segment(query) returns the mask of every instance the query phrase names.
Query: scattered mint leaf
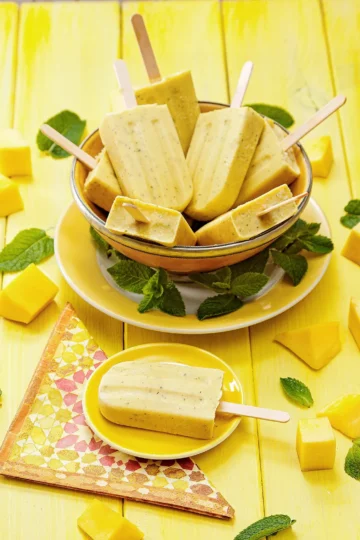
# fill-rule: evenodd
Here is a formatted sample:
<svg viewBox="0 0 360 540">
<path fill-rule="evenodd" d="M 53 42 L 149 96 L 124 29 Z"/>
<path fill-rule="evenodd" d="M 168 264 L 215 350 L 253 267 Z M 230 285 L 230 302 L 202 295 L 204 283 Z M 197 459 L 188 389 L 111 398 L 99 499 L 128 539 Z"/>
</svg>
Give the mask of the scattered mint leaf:
<svg viewBox="0 0 360 540">
<path fill-rule="evenodd" d="M 91 225 L 90 228 L 90 233 L 96 245 L 99 249 L 102 252 L 107 254 L 111 251 L 111 247 Z"/>
<path fill-rule="evenodd" d="M 250 107 L 260 114 L 261 114 L 277 122 L 283 126 L 283 127 L 287 128 L 291 127 L 294 123 L 294 119 L 290 113 L 281 107 L 277 106 L 260 103 L 253 104 L 245 105 Z"/>
<path fill-rule="evenodd" d="M 53 238 L 49 237 L 43 229 L 31 228 L 19 232 L 10 243 L 6 245 L 0 253 L 0 272 L 15 272 L 23 270 L 32 263 L 37 264 L 54 254 L 54 242 Z"/>
<path fill-rule="evenodd" d="M 266 249 L 262 251 L 254 256 L 250 258 L 235 264 L 231 266 L 231 271 L 233 279 L 242 274 L 248 273 L 249 272 L 253 272 L 262 274 L 264 271 L 269 258 L 269 249 Z"/>
<path fill-rule="evenodd" d="M 305 407 L 310 408 L 314 402 L 311 393 L 309 389 L 305 384 L 298 380 L 293 378 L 287 377 L 289 378 L 280 378 L 281 385 L 286 395 L 293 401 Z"/>
<path fill-rule="evenodd" d="M 48 120 L 45 123 L 51 126 L 76 145 L 79 145 L 85 129 L 86 121 L 81 119 L 78 115 L 68 110 L 63 110 L 63 111 L 52 117 Z M 42 133 L 39 131 L 36 138 L 37 145 L 40 151 L 45 152 L 56 159 L 63 159 L 71 155 L 57 145 Z"/>
<path fill-rule="evenodd" d="M 231 278 L 231 270 L 228 266 L 214 272 L 204 273 L 195 273 L 189 274 L 189 278 L 196 283 L 220 293 L 225 290 L 230 288 Z"/>
<path fill-rule="evenodd" d="M 199 320 L 203 320 L 231 313 L 241 308 L 243 304 L 242 301 L 233 294 L 221 294 L 216 296 L 207 298 L 199 307 L 197 312 L 197 316 Z"/>
<path fill-rule="evenodd" d="M 360 446 L 354 441 L 353 446 L 349 450 L 346 457 L 344 470 L 348 475 L 356 480 L 360 481 Z"/>
<path fill-rule="evenodd" d="M 331 252 L 334 248 L 333 242 L 330 238 L 320 235 L 313 236 L 305 237 L 299 239 L 300 244 L 308 251 L 321 254 L 326 254 Z"/>
<path fill-rule="evenodd" d="M 360 216 L 360 199 L 355 199 L 353 200 L 352 200 L 346 205 L 344 209 L 346 213 L 353 214 L 359 216 Z"/>
<path fill-rule="evenodd" d="M 163 296 L 161 298 L 159 304 L 160 309 L 164 312 L 171 315 L 181 317 L 186 315 L 186 311 L 184 302 L 181 295 L 174 282 L 169 281 L 164 288 Z"/>
<path fill-rule="evenodd" d="M 347 214 L 346 215 L 341 217 L 340 221 L 342 225 L 350 229 L 354 228 L 354 227 L 360 223 L 360 216 L 357 215 L 353 215 Z"/>
<path fill-rule="evenodd" d="M 231 292 L 238 296 L 242 298 L 246 298 L 258 293 L 268 282 L 268 277 L 264 274 L 252 272 L 247 272 L 236 277 L 233 281 L 231 285 Z"/>
<path fill-rule="evenodd" d="M 107 270 L 119 287 L 123 288 L 125 290 L 135 293 L 142 294 L 144 288 L 155 272 L 154 270 L 146 266 L 131 260 L 121 260 Z"/>
<path fill-rule="evenodd" d="M 294 286 L 298 285 L 301 281 L 306 273 L 308 268 L 308 263 L 305 257 L 301 255 L 289 255 L 273 249 L 272 248 L 271 253 L 272 257 L 275 263 L 281 267 L 290 278 L 292 281 Z"/>
<path fill-rule="evenodd" d="M 273 515 L 264 518 L 254 523 L 245 529 L 236 536 L 234 540 L 260 540 L 266 537 L 270 536 L 275 535 L 279 532 L 289 528 L 297 521 L 292 519 L 286 515 Z"/>
<path fill-rule="evenodd" d="M 141 301 L 138 306 L 138 310 L 140 313 L 144 313 L 153 309 L 155 309 L 159 307 L 159 298 L 157 298 L 153 295 L 145 295 L 143 299 Z"/>
</svg>

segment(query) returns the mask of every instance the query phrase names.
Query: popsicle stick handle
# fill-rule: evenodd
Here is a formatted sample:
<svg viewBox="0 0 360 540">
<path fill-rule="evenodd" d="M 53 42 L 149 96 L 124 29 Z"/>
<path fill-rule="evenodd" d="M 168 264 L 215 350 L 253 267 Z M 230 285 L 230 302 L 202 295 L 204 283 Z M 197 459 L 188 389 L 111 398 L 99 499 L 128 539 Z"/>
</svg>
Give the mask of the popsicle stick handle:
<svg viewBox="0 0 360 540">
<path fill-rule="evenodd" d="M 114 68 L 118 83 L 122 90 L 125 104 L 126 108 L 129 109 L 136 107 L 137 103 L 134 90 L 132 86 L 130 76 L 127 67 L 126 62 L 122 60 L 116 60 L 114 63 Z"/>
<path fill-rule="evenodd" d="M 321 123 L 335 112 L 342 106 L 346 103 L 346 97 L 342 95 L 338 95 L 329 102 L 322 108 L 316 113 L 306 122 L 301 126 L 300 126 L 292 133 L 282 140 L 282 148 L 285 152 L 287 150 Z"/>
<path fill-rule="evenodd" d="M 149 220 L 141 211 L 135 204 L 127 203 L 123 203 L 122 205 L 125 209 L 136 221 L 144 223 L 149 223 L 150 221 Z"/>
<path fill-rule="evenodd" d="M 218 413 L 235 415 L 236 416 L 241 416 L 254 418 L 282 423 L 286 423 L 290 420 L 290 416 L 287 412 L 276 410 L 263 408 L 252 406 L 221 401 L 218 407 L 217 411 Z"/>
<path fill-rule="evenodd" d="M 253 68 L 253 63 L 250 61 L 246 61 L 241 71 L 236 90 L 231 103 L 231 108 L 239 108 L 242 104 L 248 85 L 250 80 Z"/>
<path fill-rule="evenodd" d="M 50 126 L 44 123 L 40 128 L 40 130 L 43 134 L 54 142 L 70 154 L 74 156 L 85 165 L 92 170 L 96 167 L 97 163 L 96 159 L 91 156 L 85 152 L 60 133 Z"/>
<path fill-rule="evenodd" d="M 161 76 L 159 68 L 156 59 L 144 21 L 143 17 L 139 14 L 134 14 L 131 19 L 137 40 L 143 60 L 150 82 L 153 83 L 161 80 Z"/>
<path fill-rule="evenodd" d="M 304 192 L 296 196 L 290 198 L 267 208 L 257 214 L 257 217 L 261 217 L 269 213 L 290 203 L 295 202 L 308 196 L 308 192 Z"/>
</svg>

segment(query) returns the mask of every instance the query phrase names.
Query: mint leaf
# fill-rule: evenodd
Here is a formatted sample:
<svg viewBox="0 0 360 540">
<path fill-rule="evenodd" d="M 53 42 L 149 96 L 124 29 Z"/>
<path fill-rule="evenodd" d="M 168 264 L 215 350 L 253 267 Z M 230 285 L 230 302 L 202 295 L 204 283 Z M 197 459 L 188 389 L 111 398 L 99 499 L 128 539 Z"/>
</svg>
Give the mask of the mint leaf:
<svg viewBox="0 0 360 540">
<path fill-rule="evenodd" d="M 107 254 L 111 251 L 111 247 L 101 236 L 91 225 L 90 227 L 90 233 L 96 245 L 99 249 L 102 252 Z"/>
<path fill-rule="evenodd" d="M 153 295 L 146 295 L 141 301 L 138 306 L 138 310 L 140 313 L 144 313 L 153 309 L 157 308 L 159 305 L 159 298 L 157 298 Z"/>
<path fill-rule="evenodd" d="M 43 260 L 54 254 L 54 240 L 48 236 L 44 230 L 32 228 L 19 232 L 10 243 L 6 245 L 0 253 L 0 272 L 15 272 L 23 270 L 32 263 L 37 264 Z"/>
<path fill-rule="evenodd" d="M 341 217 L 340 221 L 342 225 L 350 229 L 354 228 L 354 227 L 360 223 L 360 216 L 357 215 L 353 215 L 347 214 L 346 215 Z"/>
<path fill-rule="evenodd" d="M 295 240 L 295 242 L 294 242 L 287 247 L 283 252 L 290 255 L 292 254 L 296 254 L 302 251 L 303 250 L 303 246 L 301 242 L 301 240 Z"/>
<path fill-rule="evenodd" d="M 317 228 L 318 224 L 307 224 L 304 220 L 300 219 L 279 238 L 271 245 L 271 248 L 281 251 L 286 248 L 300 237 L 315 234 L 313 231 Z"/>
<path fill-rule="evenodd" d="M 271 254 L 275 264 L 279 265 L 286 273 L 290 278 L 295 286 L 299 284 L 303 278 L 306 273 L 308 268 L 308 264 L 306 258 L 301 255 L 289 255 L 276 250 L 272 249 Z"/>
<path fill-rule="evenodd" d="M 164 286 L 167 283 L 168 279 L 166 271 L 163 269 L 158 269 L 154 274 L 149 280 L 144 287 L 142 291 L 145 296 L 154 296 L 154 298 L 159 298 L 163 295 L 164 291 Z"/>
<path fill-rule="evenodd" d="M 68 110 L 64 110 L 46 121 L 45 123 L 51 126 L 75 144 L 79 145 L 85 129 L 86 121 L 81 119 L 78 115 Z M 37 145 L 40 151 L 45 152 L 53 157 L 53 158 L 60 159 L 70 156 L 70 154 L 57 145 L 42 133 L 39 131 L 36 139 Z"/>
<path fill-rule="evenodd" d="M 349 450 L 346 457 L 344 469 L 347 474 L 351 477 L 359 481 L 360 481 L 360 446 L 354 443 L 352 447 Z"/>
<path fill-rule="evenodd" d="M 353 444 L 360 446 L 360 438 L 355 439 L 353 440 Z"/>
<path fill-rule="evenodd" d="M 197 316 L 199 320 L 203 320 L 227 314 L 235 311 L 242 307 L 243 304 L 242 301 L 233 294 L 220 294 L 220 295 L 212 297 L 207 298 L 199 307 L 197 312 Z"/>
<path fill-rule="evenodd" d="M 320 235 L 305 237 L 299 239 L 300 244 L 308 251 L 316 253 L 325 254 L 330 253 L 334 248 L 333 242 L 330 238 Z"/>
<path fill-rule="evenodd" d="M 317 234 L 319 232 L 321 225 L 317 223 L 308 223 L 307 226 L 307 234 L 312 236 Z"/>
<path fill-rule="evenodd" d="M 298 380 L 293 378 L 287 377 L 289 378 L 280 378 L 281 385 L 285 393 L 290 399 L 296 403 L 309 408 L 313 405 L 314 402 L 311 393 L 309 389 L 305 384 Z"/>
<path fill-rule="evenodd" d="M 185 316 L 186 312 L 185 305 L 181 295 L 174 282 L 169 281 L 164 288 L 163 296 L 161 298 L 159 302 L 159 308 L 164 312 L 171 315 L 176 316 Z"/>
<path fill-rule="evenodd" d="M 146 285 L 155 272 L 155 271 L 146 266 L 131 260 L 121 260 L 107 270 L 119 287 L 125 290 L 136 293 L 141 294 Z"/>
<path fill-rule="evenodd" d="M 344 209 L 346 213 L 353 214 L 359 216 L 360 216 L 360 199 L 355 199 L 353 200 L 352 200 L 346 205 Z"/>
<path fill-rule="evenodd" d="M 297 521 L 292 519 L 286 515 L 273 515 L 264 518 L 254 523 L 245 529 L 236 536 L 234 540 L 260 540 L 266 537 L 270 536 L 275 535 L 279 532 L 289 528 Z"/>
<path fill-rule="evenodd" d="M 264 271 L 269 257 L 269 249 L 267 248 L 262 251 L 254 256 L 250 258 L 235 264 L 231 266 L 231 271 L 233 279 L 242 274 L 250 272 L 260 273 L 261 275 Z"/>
<path fill-rule="evenodd" d="M 231 288 L 231 292 L 240 297 L 245 298 L 256 294 L 266 285 L 268 281 L 268 277 L 264 274 L 252 272 L 247 272 L 237 277 L 232 281 Z"/>
<path fill-rule="evenodd" d="M 221 293 L 225 290 L 230 288 L 231 278 L 232 273 L 230 267 L 225 267 L 214 272 L 206 273 L 195 273 L 189 274 L 189 278 L 193 281 L 205 287 Z"/>
<path fill-rule="evenodd" d="M 283 126 L 283 127 L 287 128 L 291 127 L 294 123 L 294 119 L 290 113 L 281 107 L 277 106 L 260 103 L 253 103 L 245 106 L 250 107 L 260 114 L 261 114 L 277 122 Z"/>
</svg>

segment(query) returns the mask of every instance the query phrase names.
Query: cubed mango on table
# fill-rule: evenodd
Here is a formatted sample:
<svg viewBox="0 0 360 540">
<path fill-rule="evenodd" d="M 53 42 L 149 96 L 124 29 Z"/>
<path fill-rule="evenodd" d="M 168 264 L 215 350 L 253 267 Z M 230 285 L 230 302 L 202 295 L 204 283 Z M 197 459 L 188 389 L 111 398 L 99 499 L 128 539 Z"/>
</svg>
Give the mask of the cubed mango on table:
<svg viewBox="0 0 360 540">
<path fill-rule="evenodd" d="M 31 159 L 31 154 L 30 147 L 23 137 L 20 132 L 14 129 L 2 129 L 0 132 L 0 173 L 1 173 L 7 176 L 28 176 L 32 174 Z"/>
<path fill-rule="evenodd" d="M 348 320 L 348 325 L 351 332 L 360 351 L 360 300 L 356 300 L 355 298 L 351 298 L 350 303 L 349 315 Z"/>
<path fill-rule="evenodd" d="M 350 232 L 347 240 L 342 250 L 341 254 L 345 257 L 354 262 L 360 266 L 360 223 L 353 228 Z"/>
<path fill-rule="evenodd" d="M 24 207 L 23 201 L 19 190 L 19 186 L 14 182 L 5 176 L 0 173 L 0 217 L 4 217 L 9 215 L 15 212 L 22 210 Z"/>
<path fill-rule="evenodd" d="M 351 439 L 355 439 L 360 437 L 360 394 L 349 394 L 341 397 L 321 410 L 317 415 L 319 417 L 327 417 L 333 427 Z"/>
<path fill-rule="evenodd" d="M 306 146 L 307 153 L 309 157 L 310 161 L 312 167 L 313 175 L 317 177 L 322 177 L 326 178 L 329 174 L 333 163 L 333 155 L 332 144 L 330 136 L 323 136 L 315 140 L 310 141 Z"/>
<path fill-rule="evenodd" d="M 333 358 L 339 353 L 341 349 L 340 326 L 338 322 L 329 322 L 317 324 L 297 330 L 284 332 L 275 336 L 274 340 L 285 346 L 305 362 L 313 369 L 318 370 L 325 366 Z"/>
<path fill-rule="evenodd" d="M 0 316 L 4 317 L 8 319 L 27 324 L 31 322 L 55 297 L 58 291 L 58 287 L 35 265 L 31 264 L 22 272 L 13 279 L 0 293 Z"/>
<path fill-rule="evenodd" d="M 98 500 L 94 499 L 90 505 L 78 519 L 78 526 L 93 540 L 141 540 L 144 536 L 142 532 L 132 523 L 125 518 L 119 513 L 113 510 Z"/>
<path fill-rule="evenodd" d="M 316 418 L 312 419 L 300 419 L 298 425 L 296 443 L 296 447 L 301 469 L 303 471 L 308 471 L 329 469 L 333 469 L 336 452 L 336 440 L 330 423 L 327 418 Z"/>
</svg>

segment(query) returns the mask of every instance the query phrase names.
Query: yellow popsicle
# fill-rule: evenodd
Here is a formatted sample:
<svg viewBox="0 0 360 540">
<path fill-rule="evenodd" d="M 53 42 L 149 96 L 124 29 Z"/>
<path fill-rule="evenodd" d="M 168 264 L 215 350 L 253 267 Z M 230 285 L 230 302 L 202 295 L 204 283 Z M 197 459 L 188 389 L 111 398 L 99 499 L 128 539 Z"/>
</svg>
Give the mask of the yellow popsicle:
<svg viewBox="0 0 360 540">
<path fill-rule="evenodd" d="M 116 197 L 122 193 L 117 179 L 114 172 L 107 153 L 104 149 L 98 156 L 98 162 L 95 168 L 91 171 L 89 173 L 84 185 L 84 192 L 90 201 L 109 212 Z"/>
</svg>

